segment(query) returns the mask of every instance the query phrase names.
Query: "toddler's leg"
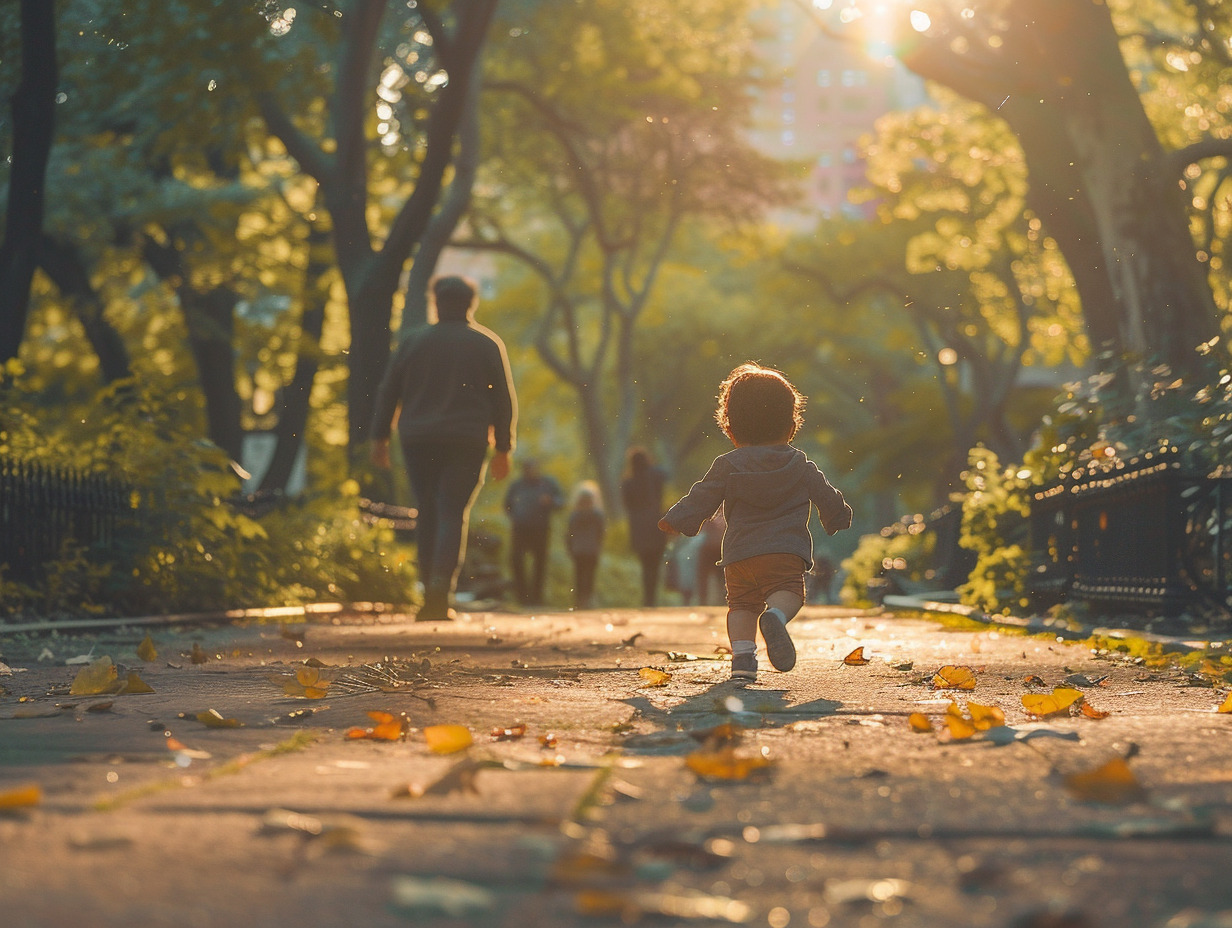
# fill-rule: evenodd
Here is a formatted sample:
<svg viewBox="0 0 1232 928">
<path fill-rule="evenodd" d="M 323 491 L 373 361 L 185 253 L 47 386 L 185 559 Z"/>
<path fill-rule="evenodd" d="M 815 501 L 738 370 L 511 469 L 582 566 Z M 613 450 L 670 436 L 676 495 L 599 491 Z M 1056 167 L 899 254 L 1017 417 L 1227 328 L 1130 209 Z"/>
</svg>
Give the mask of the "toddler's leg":
<svg viewBox="0 0 1232 928">
<path fill-rule="evenodd" d="M 785 626 L 787 622 L 796 615 L 802 606 L 804 600 L 798 593 L 788 590 L 776 590 L 767 596 L 767 608 L 759 617 L 758 622 L 771 664 L 779 671 L 788 671 L 794 667 L 796 660 L 795 646 Z"/>
<path fill-rule="evenodd" d="M 755 680 L 757 671 L 756 644 L 757 614 L 752 610 L 732 608 L 728 611 L 727 627 L 733 655 L 731 675 L 733 679 Z"/>
</svg>

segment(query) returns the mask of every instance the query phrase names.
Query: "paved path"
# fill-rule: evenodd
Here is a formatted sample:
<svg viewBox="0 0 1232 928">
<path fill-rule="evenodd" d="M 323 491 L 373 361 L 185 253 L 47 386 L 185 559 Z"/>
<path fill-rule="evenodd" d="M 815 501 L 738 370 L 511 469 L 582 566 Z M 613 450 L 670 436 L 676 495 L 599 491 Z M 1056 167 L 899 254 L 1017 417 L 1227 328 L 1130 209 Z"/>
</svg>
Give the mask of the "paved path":
<svg viewBox="0 0 1232 928">
<path fill-rule="evenodd" d="M 0 806 L 36 785 L 42 801 L 0 813 L 0 924 L 8 928 L 156 928 L 160 926 L 599 926 L 643 924 L 1067 928 L 1232 926 L 1232 714 L 1220 714 L 1232 661 L 1175 655 L 1129 640 L 1117 650 L 994 629 L 956 630 L 930 620 L 812 608 L 791 624 L 801 661 L 789 675 L 767 669 L 747 688 L 728 682 L 721 609 L 535 614 L 476 613 L 449 624 L 416 624 L 401 616 L 326 616 L 298 622 L 0 637 Z M 70 695 L 82 659 L 106 656 L 155 691 L 147 694 Z M 1104 718 L 1028 715 L 1022 696 L 1046 696 L 1068 680 Z M 956 740 L 944 718 L 949 703 L 1000 708 L 1006 723 Z M 405 715 L 411 731 L 399 742 L 347 738 L 379 711 Z M 465 725 L 475 744 L 454 755 L 433 752 L 423 729 L 437 725 Z M 973 691 L 934 689 L 934 674 L 949 665 L 973 672 Z M 159 652 L 152 662 L 136 656 L 147 630 Z M 209 727 L 197 717 L 210 711 L 243 727 Z M 842 658 L 862 645 L 868 664 L 845 665 Z M 913 731 L 911 713 L 925 714 L 934 730 Z"/>
</svg>

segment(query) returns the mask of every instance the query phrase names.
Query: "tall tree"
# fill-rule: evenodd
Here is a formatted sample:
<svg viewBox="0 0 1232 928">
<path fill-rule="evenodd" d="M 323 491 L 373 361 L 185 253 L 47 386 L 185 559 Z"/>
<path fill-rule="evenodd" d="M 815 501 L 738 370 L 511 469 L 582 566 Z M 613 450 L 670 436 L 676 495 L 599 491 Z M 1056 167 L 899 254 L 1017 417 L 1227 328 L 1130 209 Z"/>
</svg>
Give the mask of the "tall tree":
<svg viewBox="0 0 1232 928">
<path fill-rule="evenodd" d="M 44 215 L 46 168 L 53 140 L 55 95 L 58 76 L 55 23 L 55 4 L 44 0 L 20 0 L 21 79 L 11 99 L 12 123 L 12 147 L 3 241 L 0 245 L 0 362 L 17 357 L 24 335 L 30 296 L 30 285 L 38 262 Z"/>
<path fill-rule="evenodd" d="M 367 435 L 374 406 L 376 388 L 389 357 L 393 305 L 405 264 L 412 258 L 434 214 L 454 152 L 455 138 L 497 0 L 460 0 L 412 3 L 406 16 L 412 36 L 387 53 L 382 46 L 382 21 L 389 10 L 406 8 L 389 0 L 358 0 L 345 11 L 307 10 L 299 20 L 315 17 L 313 25 L 330 38 L 334 81 L 326 126 L 314 125 L 312 114 L 290 112 L 283 106 L 279 88 L 286 78 L 276 71 L 262 70 L 264 85 L 259 101 L 268 128 L 319 186 L 332 224 L 335 257 L 348 297 L 350 334 L 348 400 L 350 445 L 353 453 Z M 414 187 L 384 228 L 374 221 L 382 197 L 373 190 L 373 150 L 388 142 L 372 136 L 378 109 L 389 113 L 409 95 L 412 104 L 430 111 L 420 137 L 402 146 L 417 153 L 412 164 L 403 168 L 414 174 Z M 391 114 L 380 118 L 384 136 L 390 136 Z"/>
<path fill-rule="evenodd" d="M 686 5 L 660 0 L 632 5 L 614 0 L 598 0 L 582 5 L 539 4 L 521 28 L 507 31 L 489 61 L 484 87 L 488 119 L 482 188 L 468 219 L 471 235 L 459 244 L 511 256 L 539 278 L 542 302 L 532 336 L 539 359 L 575 394 L 591 467 L 609 501 L 616 502 L 620 469 L 627 446 L 643 420 L 636 377 L 635 337 L 678 233 L 689 222 L 740 223 L 783 197 L 784 168 L 757 153 L 746 139 L 756 51 L 745 0 L 707 0 Z"/>
<path fill-rule="evenodd" d="M 1217 312 L 1206 265 L 1195 249 L 1186 214 L 1186 168 L 1202 161 L 1227 158 L 1232 142 L 1210 135 L 1170 152 L 1161 142 L 1125 61 L 1125 47 L 1146 42 L 1148 51 L 1227 60 L 1228 12 L 1206 2 L 1101 0 L 999 0 L 977 6 L 946 0 L 934 0 L 901 9 L 899 56 L 911 70 L 989 108 L 1012 128 L 1025 154 L 1029 170 L 1028 204 L 1064 252 L 1081 297 L 1089 336 L 1096 353 L 1115 358 L 1166 362 L 1179 372 L 1192 370 L 1199 361 L 1195 349 L 1218 335 Z M 1169 35 L 1171 25 L 1184 29 Z"/>
</svg>

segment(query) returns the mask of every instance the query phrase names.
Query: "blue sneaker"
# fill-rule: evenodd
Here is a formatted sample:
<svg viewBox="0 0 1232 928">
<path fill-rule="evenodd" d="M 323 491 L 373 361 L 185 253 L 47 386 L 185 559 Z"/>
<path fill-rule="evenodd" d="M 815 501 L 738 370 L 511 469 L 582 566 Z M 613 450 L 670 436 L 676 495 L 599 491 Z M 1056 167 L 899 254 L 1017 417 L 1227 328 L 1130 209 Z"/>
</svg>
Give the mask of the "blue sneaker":
<svg viewBox="0 0 1232 928">
<path fill-rule="evenodd" d="M 766 647 L 769 660 L 775 669 L 781 671 L 790 671 L 796 664 L 796 650 L 780 613 L 775 609 L 768 609 L 760 615 L 758 622 Z"/>
<path fill-rule="evenodd" d="M 731 670 L 731 680 L 756 680 L 758 665 L 756 654 L 733 655 Z"/>
</svg>

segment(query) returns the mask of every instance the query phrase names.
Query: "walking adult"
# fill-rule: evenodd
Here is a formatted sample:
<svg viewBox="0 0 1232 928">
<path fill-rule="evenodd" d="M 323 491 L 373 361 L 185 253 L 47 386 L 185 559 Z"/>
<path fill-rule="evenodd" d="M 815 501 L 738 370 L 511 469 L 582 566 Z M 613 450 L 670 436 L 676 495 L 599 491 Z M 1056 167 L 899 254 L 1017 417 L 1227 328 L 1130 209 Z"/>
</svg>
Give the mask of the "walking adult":
<svg viewBox="0 0 1232 928">
<path fill-rule="evenodd" d="M 574 566 L 574 605 L 576 609 L 588 609 L 593 607 L 597 570 L 601 554 L 606 527 L 606 517 L 603 509 L 599 487 L 593 480 L 580 482 L 574 491 L 574 503 L 568 519 L 567 540 L 567 549 Z"/>
<path fill-rule="evenodd" d="M 523 605 L 540 605 L 544 603 L 544 590 L 552 514 L 566 503 L 563 492 L 555 479 L 541 471 L 536 460 L 525 460 L 522 465 L 520 477 L 511 484 L 506 494 L 504 507 L 511 524 L 511 567 L 517 601 Z"/>
<path fill-rule="evenodd" d="M 635 447 L 628 450 L 626 468 L 621 485 L 621 493 L 629 528 L 630 543 L 641 565 L 643 607 L 650 608 L 656 606 L 660 574 L 668 537 L 657 526 L 663 512 L 663 494 L 666 478 L 664 472 L 655 464 L 647 449 Z"/>
<path fill-rule="evenodd" d="M 393 355 L 378 390 L 373 423 L 372 462 L 382 468 L 390 467 L 389 441 L 396 414 L 399 439 L 418 513 L 416 529 L 418 566 L 425 593 L 416 621 L 437 621 L 455 618 L 452 599 L 465 550 L 470 508 L 483 483 L 489 448 L 494 446 L 490 467 L 493 479 L 502 480 L 509 474 L 516 425 L 516 396 L 504 343 L 496 334 L 473 321 L 478 302 L 476 287 L 463 277 L 443 276 L 432 281 L 431 301 L 437 321 L 408 335 Z"/>
</svg>

